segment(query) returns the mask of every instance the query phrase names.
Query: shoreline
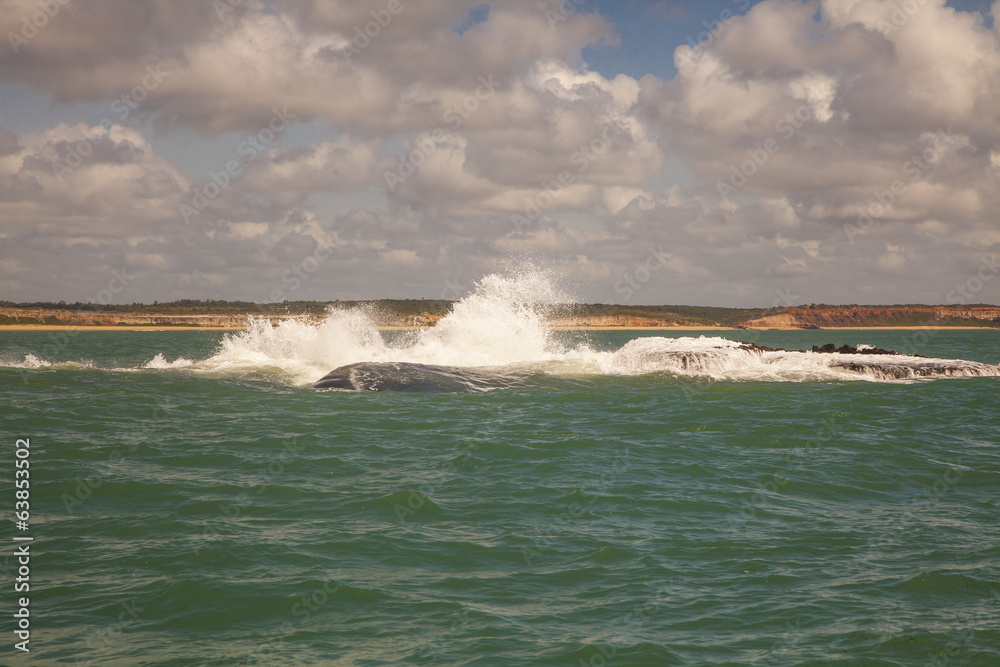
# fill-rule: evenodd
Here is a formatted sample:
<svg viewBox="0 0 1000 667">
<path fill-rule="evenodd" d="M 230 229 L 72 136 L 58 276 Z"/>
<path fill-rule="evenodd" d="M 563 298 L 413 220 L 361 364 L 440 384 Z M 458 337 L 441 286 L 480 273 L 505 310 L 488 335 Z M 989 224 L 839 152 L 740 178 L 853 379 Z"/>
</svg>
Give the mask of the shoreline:
<svg viewBox="0 0 1000 667">
<path fill-rule="evenodd" d="M 548 328 L 553 331 L 887 331 L 910 330 L 1000 330 L 996 327 L 950 326 L 896 326 L 874 327 L 825 327 L 818 329 L 806 329 L 799 327 L 773 327 L 757 329 L 742 329 L 733 327 L 711 326 L 660 326 L 638 327 L 616 326 L 553 326 Z M 7 331 L 154 331 L 158 332 L 179 331 L 244 331 L 247 327 L 226 327 L 183 325 L 173 326 L 151 325 L 52 325 L 30 324 L 9 324 L 0 326 L 0 332 Z M 381 331 L 410 331 L 431 329 L 434 327 L 423 327 L 387 325 L 376 327 Z"/>
</svg>

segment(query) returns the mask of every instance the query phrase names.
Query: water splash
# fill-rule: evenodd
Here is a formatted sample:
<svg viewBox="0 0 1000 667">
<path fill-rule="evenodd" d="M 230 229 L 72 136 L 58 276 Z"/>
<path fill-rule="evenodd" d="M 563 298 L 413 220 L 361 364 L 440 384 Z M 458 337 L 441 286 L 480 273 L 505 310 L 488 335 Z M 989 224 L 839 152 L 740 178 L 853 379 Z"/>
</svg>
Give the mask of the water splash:
<svg viewBox="0 0 1000 667">
<path fill-rule="evenodd" d="M 185 368 L 193 366 L 195 362 L 191 360 L 181 357 L 172 362 L 168 361 L 162 353 L 159 353 L 143 367 L 147 369 L 158 370 Z"/>
<path fill-rule="evenodd" d="M 23 359 L 16 359 L 4 358 L 0 359 L 0 366 L 12 368 L 35 369 L 51 367 L 52 363 L 31 353 L 27 353 Z"/>
<path fill-rule="evenodd" d="M 412 346 L 394 351 L 402 354 L 403 358 L 393 360 L 421 363 L 462 366 L 493 366 L 544 361 L 558 358 L 566 352 L 553 338 L 545 323 L 548 307 L 566 298 L 543 272 L 528 272 L 513 277 L 496 274 L 488 275 L 476 284 L 473 293 L 457 302 L 450 313 L 438 322 L 434 328 L 421 332 L 412 339 Z"/>
<path fill-rule="evenodd" d="M 490 274 L 479 281 L 472 293 L 454 304 L 453 310 L 430 329 L 410 332 L 391 343 L 386 342 L 377 327 L 377 313 L 368 308 L 330 309 L 322 321 L 315 323 L 303 319 L 282 321 L 275 326 L 267 319 L 252 319 L 245 331 L 227 335 L 215 355 L 194 365 L 193 370 L 212 373 L 248 372 L 257 375 L 277 375 L 293 384 L 304 385 L 310 384 L 333 368 L 357 362 L 402 362 L 471 367 L 495 367 L 513 364 L 527 364 L 561 359 L 567 353 L 553 338 L 545 323 L 546 310 L 554 303 L 565 302 L 567 298 L 544 272 L 525 271 L 511 275 Z"/>
<path fill-rule="evenodd" d="M 365 369 L 366 373 L 389 372 L 399 363 L 406 373 L 414 373 L 413 363 L 456 369 L 491 369 L 498 378 L 529 377 L 539 373 L 564 378 L 661 374 L 721 380 L 756 381 L 910 380 L 928 376 L 1000 375 L 1000 368 L 974 362 L 928 359 L 898 355 L 832 354 L 762 350 L 720 337 L 644 337 L 633 339 L 616 351 L 596 351 L 584 344 L 567 346 L 545 326 L 552 305 L 572 301 L 546 272 L 534 269 L 487 275 L 431 329 L 413 331 L 387 342 L 377 327 L 377 314 L 369 308 L 331 309 L 321 321 L 287 320 L 274 326 L 269 319 L 252 319 L 245 331 L 225 336 L 216 355 L 196 363 L 184 358 L 169 362 L 159 354 L 145 368 L 163 370 L 185 369 L 190 372 L 271 379 L 299 386 L 309 386 L 332 370 L 353 364 L 384 364 L 378 369 Z"/>
</svg>

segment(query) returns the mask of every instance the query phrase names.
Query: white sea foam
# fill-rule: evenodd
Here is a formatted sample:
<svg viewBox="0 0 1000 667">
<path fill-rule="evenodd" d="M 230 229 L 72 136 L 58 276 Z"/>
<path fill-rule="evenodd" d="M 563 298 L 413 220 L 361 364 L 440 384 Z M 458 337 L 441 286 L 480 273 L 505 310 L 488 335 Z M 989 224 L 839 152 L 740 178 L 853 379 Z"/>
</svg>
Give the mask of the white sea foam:
<svg viewBox="0 0 1000 667">
<path fill-rule="evenodd" d="M 478 282 L 473 293 L 456 303 L 451 312 L 430 329 L 411 332 L 392 344 L 386 342 L 378 329 L 375 313 L 365 309 L 331 310 L 319 324 L 301 320 L 287 320 L 274 325 L 267 319 L 253 320 L 245 331 L 225 336 L 218 352 L 210 358 L 194 365 L 193 370 L 212 372 L 261 371 L 267 369 L 279 373 L 295 384 L 309 384 L 334 368 L 352 363 L 397 361 L 466 367 L 492 367 L 563 360 L 568 353 L 554 339 L 544 323 L 546 306 L 566 298 L 542 272 L 525 272 L 515 277 L 490 274 Z"/>
<path fill-rule="evenodd" d="M 806 351 L 766 351 L 723 338 L 702 336 L 698 338 L 670 338 L 654 337 L 633 339 L 615 353 L 607 372 L 639 374 L 657 372 L 731 380 L 818 381 L 852 379 L 885 380 L 907 380 L 922 377 L 945 376 L 965 377 L 972 376 L 1000 376 L 1000 367 L 962 360 L 933 359 L 901 355 L 855 354 L 835 354 Z"/>
<path fill-rule="evenodd" d="M 49 361 L 38 357 L 32 353 L 27 353 L 23 359 L 13 358 L 8 358 L 0 359 L 0 366 L 14 368 L 35 369 L 49 367 L 52 365 Z"/>
<path fill-rule="evenodd" d="M 157 370 L 181 368 L 187 368 L 192 366 L 196 363 L 191 360 L 181 357 L 172 362 L 167 361 L 163 354 L 159 353 L 150 361 L 143 368 Z"/>
<path fill-rule="evenodd" d="M 331 310 L 322 321 L 288 320 L 273 326 L 268 319 L 253 320 L 245 331 L 225 336 L 217 353 L 205 360 L 195 362 L 182 358 L 169 363 L 161 353 L 144 366 L 149 369 L 166 370 L 184 369 L 196 373 L 276 376 L 294 385 L 307 386 L 337 367 L 362 362 L 402 362 L 473 368 L 513 367 L 565 376 L 669 374 L 722 380 L 823 381 L 846 379 L 896 380 L 927 375 L 1000 375 L 1000 368 L 971 362 L 869 354 L 848 355 L 759 350 L 721 337 L 637 337 L 616 351 L 596 351 L 587 346 L 566 347 L 544 324 L 548 306 L 569 300 L 543 272 L 529 271 L 508 275 L 490 274 L 477 283 L 474 292 L 457 302 L 451 312 L 430 329 L 411 332 L 388 344 L 378 329 L 374 312 L 365 309 Z"/>
<path fill-rule="evenodd" d="M 94 364 L 92 360 L 84 360 L 76 361 L 70 360 L 53 362 L 37 356 L 32 353 L 27 353 L 23 360 L 7 358 L 0 358 L 0 367 L 31 369 L 66 369 L 93 368 Z"/>
</svg>

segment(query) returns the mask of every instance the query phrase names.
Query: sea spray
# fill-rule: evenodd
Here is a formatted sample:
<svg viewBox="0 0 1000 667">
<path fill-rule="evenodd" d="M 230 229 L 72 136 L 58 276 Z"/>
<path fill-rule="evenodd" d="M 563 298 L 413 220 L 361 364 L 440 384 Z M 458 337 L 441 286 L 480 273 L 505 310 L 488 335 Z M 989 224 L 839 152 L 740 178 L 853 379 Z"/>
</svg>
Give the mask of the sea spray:
<svg viewBox="0 0 1000 667">
<path fill-rule="evenodd" d="M 378 373 L 403 373 L 407 378 L 385 377 L 385 386 L 398 385 L 416 372 L 421 386 L 435 383 L 434 373 L 441 373 L 449 387 L 455 379 L 446 368 L 476 369 L 476 390 L 531 382 L 540 375 L 598 382 L 602 376 L 647 376 L 656 374 L 709 380 L 822 382 L 843 380 L 908 381 L 924 376 L 959 376 L 1000 375 L 998 367 L 955 360 L 940 360 L 894 355 L 858 355 L 770 350 L 719 337 L 639 336 L 614 351 L 597 351 L 584 344 L 567 345 L 546 326 L 546 318 L 556 305 L 571 301 L 547 272 L 531 269 L 487 275 L 432 328 L 413 331 L 387 341 L 378 329 L 379 313 L 371 308 L 330 309 L 321 321 L 287 320 L 273 326 L 269 319 L 252 319 L 245 331 L 225 336 L 213 357 L 195 363 L 180 358 L 170 363 L 160 354 L 145 366 L 151 370 L 173 370 L 274 380 L 297 386 L 309 386 L 337 368 L 355 364 L 388 364 L 363 370 L 375 386 L 382 384 Z M 480 371 L 496 375 L 496 382 L 482 381 Z M 415 368 L 413 364 L 445 367 L 444 371 Z"/>
<path fill-rule="evenodd" d="M 384 340 L 378 328 L 378 313 L 370 308 L 330 309 L 319 323 L 299 319 L 282 321 L 274 327 L 269 319 L 252 319 L 245 331 L 225 336 L 216 355 L 198 365 L 198 370 L 235 372 L 273 369 L 294 384 L 309 384 L 333 368 L 356 362 L 404 362 L 468 367 L 491 367 L 559 360 L 567 353 L 553 338 L 545 323 L 547 308 L 567 298 L 544 272 L 527 270 L 510 275 L 490 274 L 480 280 L 472 293 L 455 303 L 454 308 L 431 329 L 415 331 L 390 343 Z"/>
<path fill-rule="evenodd" d="M 302 319 L 284 320 L 274 327 L 269 319 L 251 319 L 246 330 L 225 336 L 216 355 L 198 365 L 200 369 L 214 371 L 236 371 L 269 368 L 282 374 L 294 384 L 305 384 L 330 368 L 360 360 L 375 361 L 387 358 L 387 346 L 379 332 L 374 315 L 371 311 L 363 308 L 348 309 L 331 309 L 322 321 L 315 323 Z"/>
<path fill-rule="evenodd" d="M 545 322 L 547 308 L 564 297 L 545 274 L 538 272 L 527 272 L 513 277 L 496 274 L 489 274 L 477 283 L 473 292 L 455 304 L 452 311 L 432 329 L 420 332 L 410 348 L 397 350 L 405 356 L 397 360 L 414 362 L 461 366 L 496 366 L 559 359 L 565 351 L 554 340 Z"/>
</svg>

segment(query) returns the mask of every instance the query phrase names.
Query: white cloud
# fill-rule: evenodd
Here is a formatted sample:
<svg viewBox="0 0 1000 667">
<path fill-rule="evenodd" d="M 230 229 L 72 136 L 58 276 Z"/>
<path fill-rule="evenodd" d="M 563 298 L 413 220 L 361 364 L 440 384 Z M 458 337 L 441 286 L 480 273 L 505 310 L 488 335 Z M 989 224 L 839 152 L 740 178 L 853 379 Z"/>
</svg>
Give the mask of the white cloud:
<svg viewBox="0 0 1000 667">
<path fill-rule="evenodd" d="M 63 104 L 96 103 L 103 109 L 140 88 L 131 126 L 69 123 L 17 135 L 0 129 L 0 285 L 19 298 L 87 298 L 111 267 L 126 266 L 146 281 L 129 299 L 201 296 L 315 298 L 439 295 L 446 277 L 470 282 L 508 253 L 540 253 L 560 263 L 592 301 L 622 299 L 615 283 L 657 247 L 670 254 L 656 280 L 631 298 L 657 302 L 770 305 L 775 291 L 794 287 L 813 301 L 879 299 L 941 300 L 964 269 L 998 248 L 1000 209 L 1000 34 L 940 0 L 925 0 L 911 16 L 890 0 L 765 1 L 726 23 L 708 43 L 675 49 L 676 79 L 603 75 L 588 68 L 580 55 L 587 45 L 616 42 L 615 28 L 598 14 L 580 10 L 553 28 L 534 0 L 495 3 L 471 13 L 478 0 L 412 2 L 386 20 L 384 0 L 245 2 L 220 16 L 211 2 L 180 10 L 173 2 L 124 3 L 94 0 L 84 9 L 71 2 L 17 53 L 4 43 L 0 77 Z M 218 164 L 190 174 L 153 148 L 191 131 L 208 143 L 237 129 L 240 137 L 266 128 L 278 107 L 294 117 L 293 128 L 262 149 L 186 223 L 178 209 L 207 187 Z M 0 0 L 0 33 L 15 30 L 35 0 Z M 284 278 L 322 246 L 329 257 L 294 291 Z M 870 225 L 850 239 L 843 230 L 876 208 Z M 154 86 L 142 84 L 153 66 L 163 73 Z M 332 213 L 315 202 L 336 197 Z M 53 162 L 79 162 L 57 174 Z"/>
</svg>

